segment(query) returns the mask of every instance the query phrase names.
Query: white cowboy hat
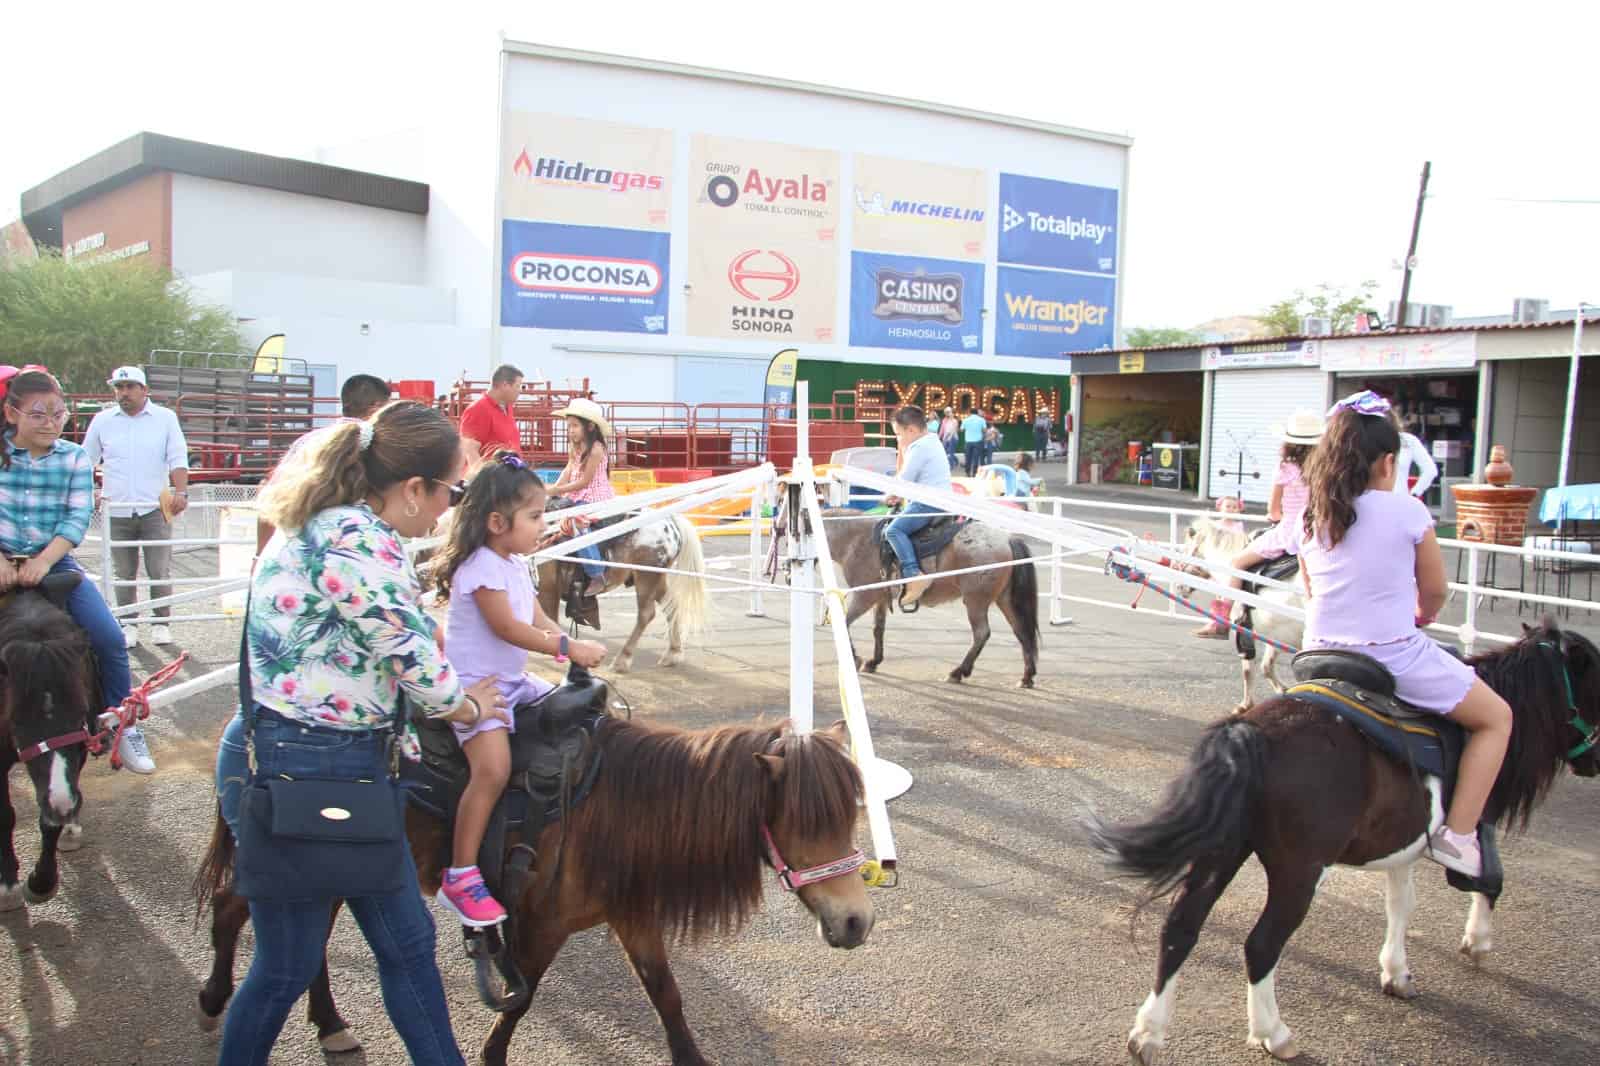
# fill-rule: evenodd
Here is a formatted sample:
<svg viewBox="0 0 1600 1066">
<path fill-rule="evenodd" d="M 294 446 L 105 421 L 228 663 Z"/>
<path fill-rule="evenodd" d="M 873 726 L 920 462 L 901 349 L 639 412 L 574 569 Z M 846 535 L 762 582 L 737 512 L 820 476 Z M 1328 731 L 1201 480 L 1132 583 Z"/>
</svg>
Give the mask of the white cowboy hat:
<svg viewBox="0 0 1600 1066">
<path fill-rule="evenodd" d="M 1312 445 L 1316 444 L 1323 435 L 1325 427 L 1325 419 L 1310 409 L 1302 409 L 1294 412 L 1285 424 L 1273 427 L 1273 432 L 1286 443 Z"/>
<path fill-rule="evenodd" d="M 575 417 L 589 422 L 597 426 L 608 441 L 614 437 L 613 428 L 604 416 L 600 405 L 592 400 L 585 398 L 572 399 L 565 408 L 554 413 L 556 417 Z"/>
</svg>

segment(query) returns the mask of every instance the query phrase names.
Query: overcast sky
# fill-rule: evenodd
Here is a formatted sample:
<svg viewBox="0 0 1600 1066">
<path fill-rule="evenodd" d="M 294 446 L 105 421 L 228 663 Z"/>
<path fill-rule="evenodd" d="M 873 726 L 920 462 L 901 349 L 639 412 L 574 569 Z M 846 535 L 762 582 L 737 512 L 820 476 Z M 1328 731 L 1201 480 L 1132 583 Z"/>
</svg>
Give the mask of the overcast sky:
<svg viewBox="0 0 1600 1066">
<path fill-rule="evenodd" d="M 1396 296 L 1421 164 L 1432 159 L 1436 197 L 1426 207 L 1413 300 L 1451 304 L 1459 314 L 1508 312 L 1515 296 L 1600 302 L 1600 87 L 1594 75 L 1599 3 L 1577 3 L 1334 3 L 960 2 L 838 3 L 827 0 L 615 0 L 594 4 L 345 4 L 19 4 L 6 17 L 0 72 L 4 117 L 0 153 L 0 216 L 15 218 L 20 191 L 141 129 L 289 156 L 414 125 L 443 87 L 496 63 L 498 32 L 520 40 L 762 73 L 1131 134 L 1134 138 L 1124 279 L 1124 325 L 1183 325 L 1256 310 L 1299 287 L 1378 280 L 1380 309 Z"/>
</svg>

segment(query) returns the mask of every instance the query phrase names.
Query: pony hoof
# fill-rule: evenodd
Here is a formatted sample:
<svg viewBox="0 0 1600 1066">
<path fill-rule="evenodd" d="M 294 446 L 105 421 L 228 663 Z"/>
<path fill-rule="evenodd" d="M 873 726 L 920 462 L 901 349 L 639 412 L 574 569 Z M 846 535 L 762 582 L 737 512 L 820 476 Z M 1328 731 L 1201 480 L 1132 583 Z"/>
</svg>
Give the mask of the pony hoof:
<svg viewBox="0 0 1600 1066">
<path fill-rule="evenodd" d="M 1409 1000 L 1417 998 L 1419 992 L 1410 974 L 1405 974 L 1396 979 L 1387 979 L 1382 982 L 1382 990 L 1384 994 L 1402 1000 Z"/>
<path fill-rule="evenodd" d="M 1161 1047 L 1159 1042 L 1147 1036 L 1135 1035 L 1130 1035 L 1127 1045 L 1128 1052 L 1133 1061 L 1143 1066 L 1155 1066 Z"/>
<path fill-rule="evenodd" d="M 62 852 L 74 852 L 81 849 L 83 845 L 83 830 L 81 824 L 75 823 L 70 823 L 64 827 L 58 842 L 58 850 Z"/>
<path fill-rule="evenodd" d="M 202 1004 L 197 1004 L 196 1022 L 200 1031 L 206 1033 L 215 1032 L 219 1027 L 222 1016 L 220 1011 L 217 1015 L 208 1014 Z"/>
<path fill-rule="evenodd" d="M 343 1028 L 335 1032 L 319 1038 L 320 1046 L 324 1052 L 335 1054 L 349 1053 L 361 1050 L 361 1044 L 348 1028 Z"/>
<path fill-rule="evenodd" d="M 52 885 L 46 892 L 37 892 L 28 881 L 22 884 L 22 895 L 28 904 L 35 905 L 46 903 L 55 897 L 60 887 L 59 879 L 56 884 Z"/>
<path fill-rule="evenodd" d="M 860 672 L 868 674 L 876 674 L 879 663 L 870 661 L 859 665 Z"/>
<path fill-rule="evenodd" d="M 1240 703 L 1234 706 L 1231 713 L 1236 716 L 1246 714 L 1250 709 L 1251 705 Z"/>
<path fill-rule="evenodd" d="M 613 661 L 611 668 L 612 672 L 616 674 L 627 674 L 631 669 L 631 658 L 626 659 L 620 658 Z"/>
<path fill-rule="evenodd" d="M 1031 689 L 1035 687 L 1034 680 L 1031 678 L 1023 678 L 1018 683 L 1018 687 L 1022 689 Z"/>
<path fill-rule="evenodd" d="M 947 675 L 946 679 L 949 683 L 958 684 L 962 683 L 964 676 L 960 671 L 952 671 Z"/>
<path fill-rule="evenodd" d="M 659 661 L 658 666 L 662 668 L 670 668 L 679 666 L 683 660 L 683 656 L 678 653 L 669 653 Z"/>
<path fill-rule="evenodd" d="M 1490 954 L 1491 948 L 1489 944 L 1476 944 L 1468 939 L 1463 939 L 1458 949 L 1458 953 L 1465 959 L 1469 961 L 1475 966 L 1481 966 L 1483 961 Z"/>
<path fill-rule="evenodd" d="M 1279 1039 L 1251 1037 L 1249 1041 L 1250 1045 L 1264 1050 L 1272 1057 L 1279 1060 L 1291 1060 L 1297 1057 L 1299 1053 L 1296 1041 L 1293 1036 L 1286 1031 Z"/>
<path fill-rule="evenodd" d="M 13 911 L 24 907 L 25 903 L 23 890 L 21 885 L 13 885 L 0 888 L 0 912 Z"/>
</svg>

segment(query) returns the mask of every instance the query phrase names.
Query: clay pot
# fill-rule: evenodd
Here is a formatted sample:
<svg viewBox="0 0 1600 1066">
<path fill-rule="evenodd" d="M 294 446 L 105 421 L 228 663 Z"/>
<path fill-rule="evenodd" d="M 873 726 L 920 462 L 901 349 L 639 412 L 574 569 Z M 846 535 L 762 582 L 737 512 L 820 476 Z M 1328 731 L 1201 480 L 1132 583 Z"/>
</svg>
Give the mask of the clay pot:
<svg viewBox="0 0 1600 1066">
<path fill-rule="evenodd" d="M 1482 475 L 1483 481 L 1490 485 L 1497 486 L 1503 486 L 1509 484 L 1514 476 L 1514 469 L 1508 460 L 1506 448 L 1501 445 L 1494 445 L 1491 449 L 1490 459 L 1483 470 Z"/>
</svg>

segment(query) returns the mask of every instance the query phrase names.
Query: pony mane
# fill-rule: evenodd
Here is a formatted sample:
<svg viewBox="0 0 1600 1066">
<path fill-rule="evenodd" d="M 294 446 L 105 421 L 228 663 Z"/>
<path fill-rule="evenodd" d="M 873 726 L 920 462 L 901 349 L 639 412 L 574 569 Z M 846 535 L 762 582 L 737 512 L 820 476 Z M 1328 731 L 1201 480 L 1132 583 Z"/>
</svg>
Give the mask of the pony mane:
<svg viewBox="0 0 1600 1066">
<path fill-rule="evenodd" d="M 1537 627 L 1528 627 L 1523 637 L 1512 645 L 1471 656 L 1467 660 L 1481 679 L 1506 700 L 1513 710 L 1513 724 L 1503 764 L 1485 809 L 1485 818 L 1510 828 L 1525 829 L 1534 808 L 1542 801 L 1565 764 L 1564 755 L 1573 743 L 1567 734 L 1571 714 L 1563 668 L 1574 681 L 1574 697 L 1580 688 L 1590 698 L 1578 700 L 1583 707 L 1600 703 L 1600 652 L 1582 635 L 1562 631 L 1551 618 L 1545 617 Z M 1574 660 L 1563 663 L 1569 653 Z"/>
<path fill-rule="evenodd" d="M 36 593 L 18 592 L 0 604 L 0 663 L 5 677 L 0 678 L 0 735 L 10 736 L 14 714 L 21 708 L 44 708 L 47 694 L 57 704 L 64 703 L 87 710 L 90 691 L 86 683 L 85 664 L 90 661 L 87 637 L 67 614 Z"/>
<path fill-rule="evenodd" d="M 805 838 L 851 830 L 857 817 L 863 783 L 854 764 L 836 741 L 822 734 L 795 735 L 784 725 L 734 726 L 694 732 L 611 719 L 596 736 L 604 761 L 590 796 L 573 814 L 573 831 L 582 834 L 586 844 L 568 855 L 581 877 L 599 897 L 613 925 L 650 921 L 671 939 L 693 941 L 739 931 L 762 902 L 766 864 L 762 825 L 780 825 Z M 782 755 L 786 766 L 778 782 L 757 755 Z"/>
</svg>

